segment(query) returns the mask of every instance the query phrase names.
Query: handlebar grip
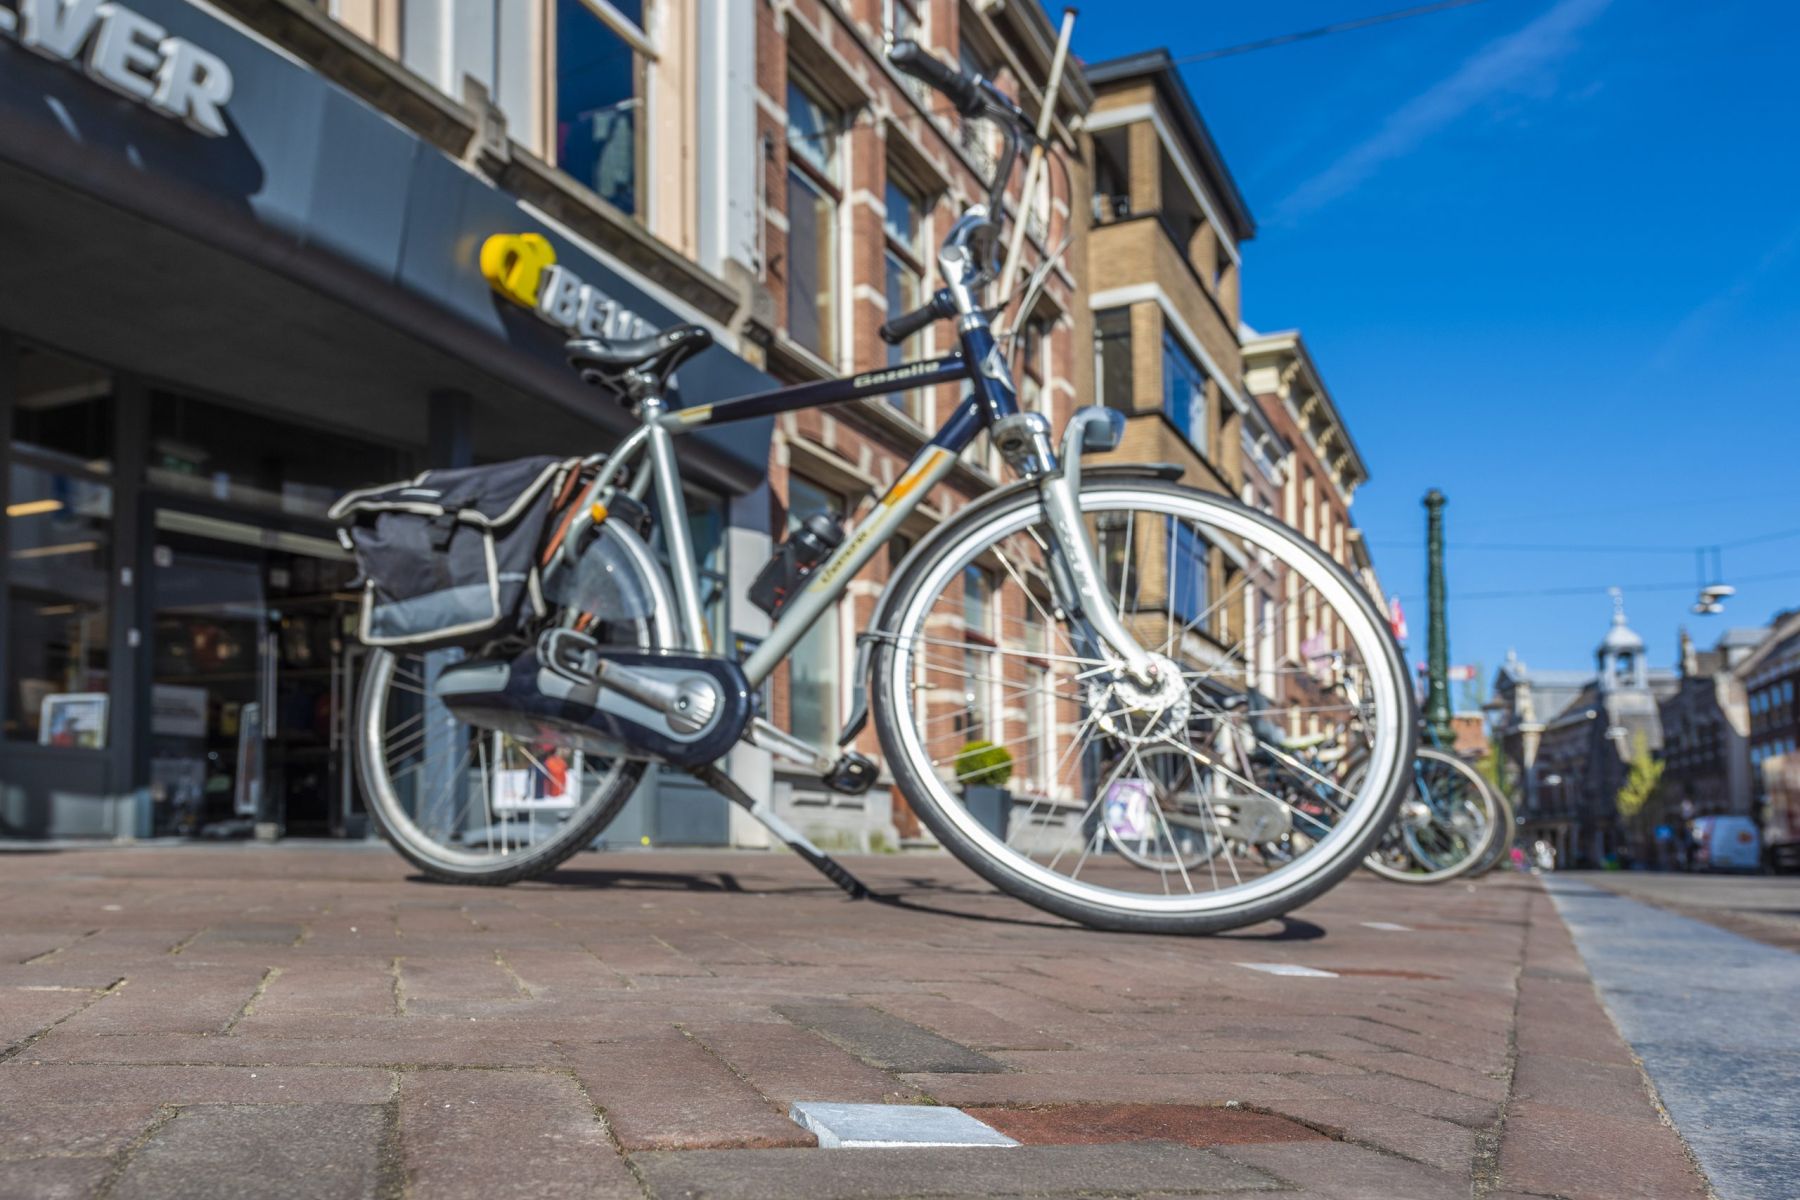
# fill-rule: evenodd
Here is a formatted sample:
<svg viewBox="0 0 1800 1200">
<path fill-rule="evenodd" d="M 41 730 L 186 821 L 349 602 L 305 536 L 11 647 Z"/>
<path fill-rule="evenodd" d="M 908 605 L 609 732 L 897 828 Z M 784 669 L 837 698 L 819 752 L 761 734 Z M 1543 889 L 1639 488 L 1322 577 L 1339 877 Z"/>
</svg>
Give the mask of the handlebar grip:
<svg viewBox="0 0 1800 1200">
<path fill-rule="evenodd" d="M 885 322 L 878 331 L 882 340 L 890 345 L 898 345 L 933 322 L 950 314 L 951 298 L 947 292 L 941 290 L 922 306 Z"/>
<path fill-rule="evenodd" d="M 945 95 L 964 116 L 976 116 L 985 110 L 986 100 L 976 78 L 944 63 L 911 39 L 901 39 L 888 50 L 888 58 L 895 68 L 923 82 Z"/>
</svg>

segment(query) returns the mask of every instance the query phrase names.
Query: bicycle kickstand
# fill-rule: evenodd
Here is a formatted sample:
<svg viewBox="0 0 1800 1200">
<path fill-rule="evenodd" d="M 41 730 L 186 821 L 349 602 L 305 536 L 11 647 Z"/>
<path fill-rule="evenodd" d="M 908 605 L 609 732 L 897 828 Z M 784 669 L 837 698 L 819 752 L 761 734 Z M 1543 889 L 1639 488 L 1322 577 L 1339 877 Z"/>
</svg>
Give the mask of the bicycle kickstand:
<svg viewBox="0 0 1800 1200">
<path fill-rule="evenodd" d="M 687 768 L 689 773 L 747 811 L 773 834 L 854 899 L 860 900 L 872 897 L 874 893 L 832 857 L 815 846 L 802 834 L 777 815 L 770 804 L 752 799 L 734 780 L 715 764 Z"/>
</svg>

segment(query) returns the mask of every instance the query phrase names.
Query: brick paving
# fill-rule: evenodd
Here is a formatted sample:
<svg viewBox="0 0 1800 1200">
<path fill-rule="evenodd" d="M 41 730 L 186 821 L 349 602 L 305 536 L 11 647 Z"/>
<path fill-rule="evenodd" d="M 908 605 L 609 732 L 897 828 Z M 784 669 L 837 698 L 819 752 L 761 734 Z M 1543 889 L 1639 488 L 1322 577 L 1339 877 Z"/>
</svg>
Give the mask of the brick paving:
<svg viewBox="0 0 1800 1200">
<path fill-rule="evenodd" d="M 853 869 L 899 904 L 852 903 L 791 856 L 742 853 L 585 854 L 548 880 L 492 892 L 427 884 L 381 847 L 93 848 L 0 856 L 0 1197 L 371 1197 L 1140 1195 L 1173 1196 L 1700 1198 L 1707 1189 L 1601 1005 L 1567 931 L 1535 881 L 1517 876 L 1423 890 L 1357 878 L 1285 922 L 1208 940 L 1096 934 L 1045 917 L 994 892 L 944 857 L 854 859 Z M 957 1104 L 1025 1142 L 1003 1150 L 821 1150 L 786 1114 L 793 1100 Z M 1241 962 L 1307 965 L 1338 977 L 1287 977 L 1246 969 Z"/>
</svg>

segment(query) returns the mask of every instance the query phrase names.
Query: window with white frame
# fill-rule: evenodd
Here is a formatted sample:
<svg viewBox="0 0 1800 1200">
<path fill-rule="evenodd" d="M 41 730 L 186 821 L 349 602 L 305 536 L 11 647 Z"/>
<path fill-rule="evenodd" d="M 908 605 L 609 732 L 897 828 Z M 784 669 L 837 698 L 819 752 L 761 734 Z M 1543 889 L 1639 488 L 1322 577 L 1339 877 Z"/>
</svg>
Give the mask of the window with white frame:
<svg viewBox="0 0 1800 1200">
<path fill-rule="evenodd" d="M 925 201 L 889 163 L 884 196 L 884 277 L 887 317 L 891 320 L 917 308 L 924 300 L 923 233 Z M 889 403 L 923 425 L 930 425 L 929 414 L 924 411 L 929 395 L 923 388 L 889 395 Z M 918 360 L 925 354 L 925 331 L 921 331 L 897 345 L 888 345 L 886 358 L 889 365 Z"/>
<path fill-rule="evenodd" d="M 960 125 L 960 141 L 972 158 L 985 188 L 991 185 L 997 171 L 1003 136 L 998 126 L 991 120 L 974 120 L 965 118 Z M 962 69 L 994 83 L 997 72 L 991 57 L 965 37 L 959 43 L 959 58 Z"/>
<path fill-rule="evenodd" d="M 979 566 L 971 565 L 963 570 L 964 666 L 965 691 L 963 720 L 965 737 L 969 740 L 1000 741 L 1001 731 L 994 717 L 993 701 L 997 678 L 993 621 L 994 589 L 987 572 Z"/>
<path fill-rule="evenodd" d="M 838 209 L 842 196 L 841 116 L 819 93 L 790 67 L 787 94 L 788 181 L 787 185 L 788 251 L 785 265 L 788 333 L 793 340 L 828 362 L 835 362 L 838 354 L 836 273 Z"/>
<path fill-rule="evenodd" d="M 643 28 L 644 0 L 556 0 L 554 42 L 556 132 L 554 154 L 558 166 L 615 208 L 635 216 L 644 209 L 643 173 L 647 58 L 643 50 L 649 44 Z"/>
</svg>

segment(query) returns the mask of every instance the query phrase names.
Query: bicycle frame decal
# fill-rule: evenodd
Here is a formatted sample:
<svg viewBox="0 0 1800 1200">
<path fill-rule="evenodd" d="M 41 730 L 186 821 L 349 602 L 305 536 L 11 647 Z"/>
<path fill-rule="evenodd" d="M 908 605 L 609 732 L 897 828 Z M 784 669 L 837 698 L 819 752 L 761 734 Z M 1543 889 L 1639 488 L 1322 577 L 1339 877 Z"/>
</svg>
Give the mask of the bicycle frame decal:
<svg viewBox="0 0 1800 1200">
<path fill-rule="evenodd" d="M 831 379 L 774 389 L 716 403 L 681 408 L 661 416 L 658 421 L 673 434 L 697 428 L 847 402 L 854 399 L 890 394 L 915 387 L 931 386 L 971 378 L 970 360 L 958 351 L 937 359 L 907 363 L 845 379 Z"/>
</svg>

